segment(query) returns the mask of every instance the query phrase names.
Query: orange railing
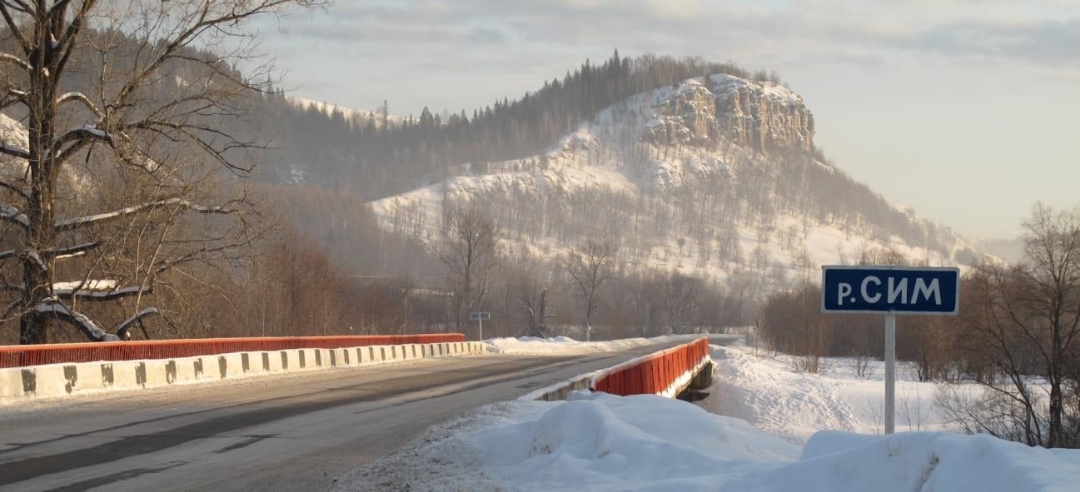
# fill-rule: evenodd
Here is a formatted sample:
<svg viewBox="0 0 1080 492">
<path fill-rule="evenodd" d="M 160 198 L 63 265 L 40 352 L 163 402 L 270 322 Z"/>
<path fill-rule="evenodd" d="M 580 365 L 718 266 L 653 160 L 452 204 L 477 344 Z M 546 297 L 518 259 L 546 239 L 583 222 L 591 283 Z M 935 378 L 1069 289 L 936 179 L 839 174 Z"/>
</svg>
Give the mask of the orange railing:
<svg viewBox="0 0 1080 492">
<path fill-rule="evenodd" d="M 597 391 L 623 396 L 642 394 L 660 394 L 669 388 L 681 376 L 697 367 L 709 354 L 708 338 L 702 338 L 689 343 L 658 352 L 624 367 L 617 367 L 612 371 L 595 379 L 593 388 Z"/>
<path fill-rule="evenodd" d="M 59 363 L 159 359 L 223 354 L 234 352 L 267 351 L 307 348 L 332 349 L 376 345 L 422 344 L 464 342 L 464 334 L 449 333 L 442 334 L 302 337 L 266 337 L 244 338 L 190 339 L 179 340 L 81 343 L 23 346 L 0 346 L 0 368 L 19 367 Z"/>
</svg>

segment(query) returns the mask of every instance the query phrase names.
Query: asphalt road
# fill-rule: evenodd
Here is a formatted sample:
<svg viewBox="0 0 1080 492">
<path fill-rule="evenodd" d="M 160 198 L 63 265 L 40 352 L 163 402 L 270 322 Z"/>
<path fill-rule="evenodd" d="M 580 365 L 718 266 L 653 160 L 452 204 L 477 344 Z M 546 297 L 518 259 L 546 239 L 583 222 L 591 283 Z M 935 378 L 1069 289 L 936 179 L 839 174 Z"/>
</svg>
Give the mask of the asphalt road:
<svg viewBox="0 0 1080 492">
<path fill-rule="evenodd" d="M 202 491 L 325 490 L 335 478 L 360 465 L 396 450 L 429 426 L 480 405 L 516 398 L 533 390 L 669 346 L 657 345 L 625 352 L 555 357 L 489 355 L 425 360 L 382 366 L 343 368 L 227 382 L 81 397 L 51 402 L 0 407 L 0 490 L 67 491 L 95 489 L 115 491 L 198 490 Z"/>
</svg>

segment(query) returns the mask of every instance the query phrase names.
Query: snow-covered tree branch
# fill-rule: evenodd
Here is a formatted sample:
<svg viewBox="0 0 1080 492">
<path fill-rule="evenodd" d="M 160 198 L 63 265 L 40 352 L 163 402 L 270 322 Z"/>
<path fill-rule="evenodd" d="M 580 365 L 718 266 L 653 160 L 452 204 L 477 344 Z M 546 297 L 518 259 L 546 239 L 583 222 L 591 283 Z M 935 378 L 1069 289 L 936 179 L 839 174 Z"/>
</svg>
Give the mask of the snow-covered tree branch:
<svg viewBox="0 0 1080 492">
<path fill-rule="evenodd" d="M 59 260 L 67 259 L 82 256 L 99 247 L 101 243 L 95 242 L 89 242 L 68 247 L 60 248 L 52 252 L 54 259 Z"/>
<path fill-rule="evenodd" d="M 85 334 L 87 338 L 96 341 L 117 341 L 121 339 L 116 335 L 110 334 L 101 328 L 88 317 L 78 312 L 74 311 L 55 299 L 46 299 L 44 302 L 36 307 L 33 312 L 47 317 L 51 317 L 69 324 L 78 329 Z"/>
<path fill-rule="evenodd" d="M 115 332 L 119 338 L 125 340 L 130 338 L 130 328 L 137 322 L 142 328 L 144 335 L 148 337 L 145 327 L 143 327 L 142 320 L 148 317 L 157 315 L 160 316 L 158 308 L 150 307 L 141 310 L 131 317 L 119 324 L 116 329 Z"/>
<path fill-rule="evenodd" d="M 104 118 L 104 115 L 101 110 L 96 107 L 87 96 L 79 92 L 69 92 L 62 95 L 58 98 L 56 103 L 58 107 L 68 102 L 75 102 L 80 103 L 93 114 L 99 118 Z"/>
<path fill-rule="evenodd" d="M 181 198 L 170 198 L 168 199 L 127 207 L 117 210 L 104 213 L 56 221 L 55 228 L 57 232 L 63 232 L 121 219 L 129 215 L 147 212 L 166 207 L 171 207 L 175 210 L 186 210 L 199 213 L 212 214 L 229 214 L 235 211 L 222 207 L 207 207 L 195 204 Z"/>
<path fill-rule="evenodd" d="M 22 228 L 28 228 L 30 225 L 29 220 L 26 215 L 16 208 L 7 204 L 0 204 L 0 221 L 7 222 L 18 226 Z"/>
<path fill-rule="evenodd" d="M 0 154 L 6 155 L 17 158 L 22 159 L 29 159 L 31 155 L 28 150 L 3 143 L 0 143 Z"/>
<path fill-rule="evenodd" d="M 96 286 L 92 283 L 85 287 L 76 286 L 71 288 L 54 288 L 54 295 L 61 299 L 74 300 L 99 301 L 112 301 L 124 298 L 150 294 L 154 293 L 152 285 L 148 286 L 133 286 L 121 288 L 103 289 L 87 288 Z M 101 281 L 91 281 L 94 282 L 103 282 Z"/>
<path fill-rule="evenodd" d="M 30 66 L 26 61 L 12 55 L 4 53 L 0 53 L 0 62 L 4 62 L 13 65 L 26 71 L 30 71 Z"/>
</svg>

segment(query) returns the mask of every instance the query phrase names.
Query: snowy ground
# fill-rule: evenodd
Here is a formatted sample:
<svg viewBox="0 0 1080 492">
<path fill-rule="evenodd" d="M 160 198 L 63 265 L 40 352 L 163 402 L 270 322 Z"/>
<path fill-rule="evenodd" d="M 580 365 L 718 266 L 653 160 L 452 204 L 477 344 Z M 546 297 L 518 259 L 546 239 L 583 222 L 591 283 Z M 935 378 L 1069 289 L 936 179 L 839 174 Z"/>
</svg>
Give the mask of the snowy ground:
<svg viewBox="0 0 1080 492">
<path fill-rule="evenodd" d="M 666 491 L 670 490 L 805 491 L 1080 491 L 1080 451 L 1032 448 L 983 436 L 968 436 L 944 432 L 901 432 L 892 436 L 880 436 L 881 366 L 874 367 L 874 376 L 864 380 L 855 375 L 852 361 L 834 360 L 823 376 L 793 373 L 785 357 L 757 357 L 746 347 L 714 347 L 718 383 L 701 406 L 654 396 L 619 397 L 579 392 L 571 402 L 514 401 L 490 405 L 431 429 L 404 449 L 337 480 L 334 490 L 491 491 Z M 933 407 L 933 387 L 904 380 L 898 386 L 898 429 L 941 429 L 944 423 Z M 706 409 L 733 413 L 737 418 L 709 413 Z M 906 397 L 909 418 L 902 415 Z"/>
<path fill-rule="evenodd" d="M 778 435 L 795 444 L 804 444 L 817 430 L 833 430 L 869 434 L 882 434 L 884 430 L 884 362 L 870 360 L 862 377 L 857 374 L 855 359 L 841 358 L 824 359 L 822 374 L 808 374 L 794 371 L 792 357 L 782 354 L 774 356 L 758 353 L 744 345 L 725 347 L 714 347 L 712 356 L 716 365 L 714 383 L 708 390 L 710 397 L 698 404 L 712 413 L 744 419 L 759 429 Z M 937 384 L 918 382 L 913 367 L 898 362 L 896 393 L 896 431 L 931 431 L 946 430 L 948 421 L 935 404 Z M 978 391 L 977 386 L 960 390 Z"/>
<path fill-rule="evenodd" d="M 620 351 L 649 345 L 684 341 L 688 342 L 700 337 L 700 335 L 668 335 L 650 338 L 636 338 L 597 342 L 581 342 L 567 337 L 541 338 L 530 337 L 489 339 L 485 341 L 490 352 L 497 353 L 523 355 L 574 355 L 604 352 Z"/>
</svg>

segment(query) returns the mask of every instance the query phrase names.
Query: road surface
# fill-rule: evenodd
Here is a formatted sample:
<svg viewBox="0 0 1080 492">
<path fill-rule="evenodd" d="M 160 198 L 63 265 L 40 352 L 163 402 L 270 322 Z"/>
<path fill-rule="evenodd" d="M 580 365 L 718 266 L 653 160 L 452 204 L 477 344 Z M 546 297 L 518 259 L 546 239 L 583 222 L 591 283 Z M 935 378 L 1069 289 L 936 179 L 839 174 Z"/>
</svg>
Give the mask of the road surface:
<svg viewBox="0 0 1080 492">
<path fill-rule="evenodd" d="M 399 448 L 431 425 L 480 405 L 515 398 L 536 389 L 675 344 L 648 346 L 626 352 L 554 357 L 491 355 L 422 360 L 382 366 L 341 368 L 227 382 L 80 397 L 46 403 L 28 403 L 0 408 L 0 490 L 67 491 L 94 489 L 124 491 L 204 490 L 208 491 L 325 490 L 337 476 Z"/>
</svg>

